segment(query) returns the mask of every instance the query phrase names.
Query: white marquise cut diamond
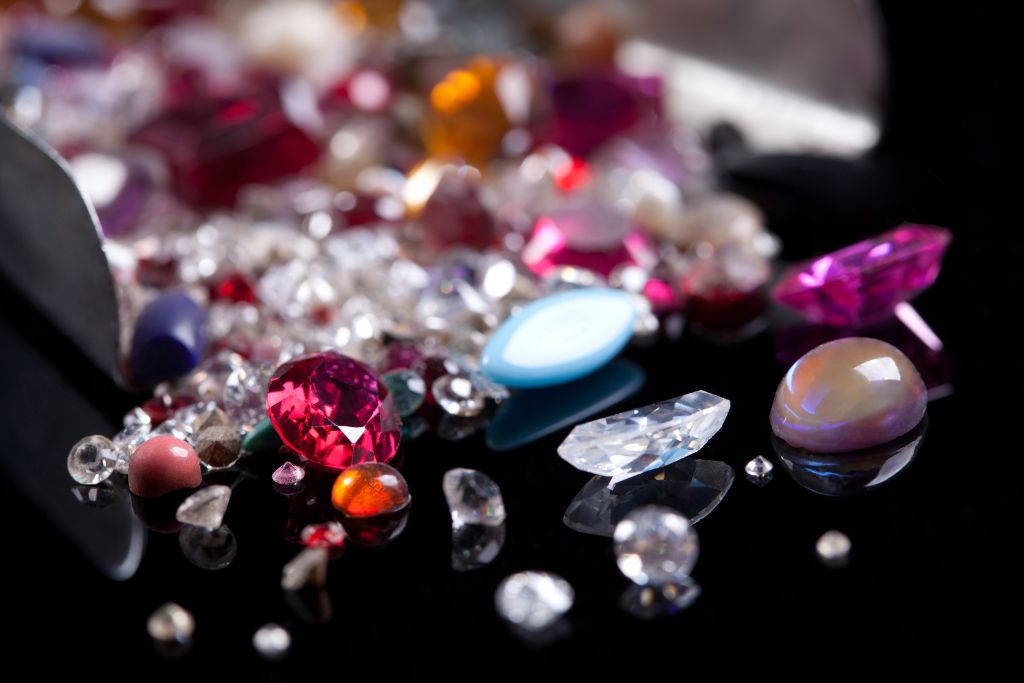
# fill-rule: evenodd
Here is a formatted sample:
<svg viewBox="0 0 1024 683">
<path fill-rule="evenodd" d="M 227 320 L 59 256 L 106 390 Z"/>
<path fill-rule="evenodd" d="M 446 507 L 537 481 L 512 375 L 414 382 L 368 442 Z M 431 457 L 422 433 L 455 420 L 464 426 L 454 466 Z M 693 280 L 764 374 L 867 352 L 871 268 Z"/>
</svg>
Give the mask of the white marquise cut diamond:
<svg viewBox="0 0 1024 683">
<path fill-rule="evenodd" d="M 559 456 L 578 469 L 611 478 L 611 485 L 639 474 L 669 465 L 698 451 L 719 431 L 731 407 L 728 400 L 704 391 L 697 391 L 673 399 L 652 404 L 576 426 L 558 448 Z"/>
</svg>

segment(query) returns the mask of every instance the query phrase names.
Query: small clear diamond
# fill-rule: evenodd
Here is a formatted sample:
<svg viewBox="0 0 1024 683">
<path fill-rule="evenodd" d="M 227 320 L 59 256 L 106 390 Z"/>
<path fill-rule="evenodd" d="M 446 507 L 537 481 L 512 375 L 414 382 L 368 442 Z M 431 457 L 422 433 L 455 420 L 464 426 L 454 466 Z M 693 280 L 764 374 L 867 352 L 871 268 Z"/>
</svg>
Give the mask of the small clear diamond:
<svg viewBox="0 0 1024 683">
<path fill-rule="evenodd" d="M 395 408 L 401 418 L 407 417 L 415 413 L 423 403 L 426 396 L 426 384 L 422 377 L 413 371 L 402 368 L 385 373 L 382 378 L 394 403 Z"/>
<path fill-rule="evenodd" d="M 288 631 L 278 624 L 268 623 L 255 632 L 252 641 L 254 649 L 263 657 L 270 660 L 280 659 L 286 654 L 291 644 L 291 637 Z"/>
<path fill-rule="evenodd" d="M 269 366 L 256 366 L 246 362 L 233 369 L 224 383 L 223 396 L 224 410 L 243 433 L 248 433 L 259 422 L 267 416 L 266 399 L 270 377 L 274 369 Z"/>
<path fill-rule="evenodd" d="M 152 613 L 147 622 L 147 631 L 154 640 L 163 643 L 187 643 L 191 638 L 195 629 L 195 622 L 191 613 L 176 603 L 168 602 Z"/>
<path fill-rule="evenodd" d="M 614 534 L 615 552 L 619 569 L 636 584 L 658 586 L 685 583 L 698 558 L 699 546 L 696 532 L 685 517 L 670 508 L 659 506 L 646 506 L 633 511 L 616 526 Z"/>
<path fill-rule="evenodd" d="M 551 626 L 570 609 L 574 601 L 574 591 L 567 581 L 551 573 L 534 571 L 524 571 L 506 577 L 498 586 L 495 597 L 496 608 L 500 615 L 509 622 L 528 631 L 539 631 Z"/>
<path fill-rule="evenodd" d="M 216 529 L 221 526 L 230 500 L 232 490 L 229 486 L 219 485 L 211 485 L 198 491 L 187 498 L 181 503 L 176 512 L 177 521 L 211 530 Z"/>
<path fill-rule="evenodd" d="M 222 569 L 230 565 L 237 554 L 237 541 L 232 531 L 226 525 L 212 530 L 197 526 L 185 525 L 179 533 L 179 545 L 183 554 L 191 563 L 199 568 L 212 571 Z"/>
<path fill-rule="evenodd" d="M 477 524 L 465 524 L 452 527 L 452 541 L 451 566 L 456 571 L 468 571 L 480 568 L 492 562 L 500 552 L 505 542 L 506 532 L 505 525 L 489 526 Z"/>
<path fill-rule="evenodd" d="M 461 376 L 446 375 L 437 379 L 432 386 L 432 393 L 439 406 L 448 414 L 463 417 L 471 417 L 479 414 L 485 406 L 485 400 L 483 395 L 467 377 Z"/>
<path fill-rule="evenodd" d="M 184 422 L 179 420 L 176 414 L 159 425 L 155 430 L 151 432 L 151 436 L 164 435 L 169 435 L 175 438 L 190 444 L 194 444 L 194 431 Z"/>
<path fill-rule="evenodd" d="M 271 475 L 273 481 L 277 484 L 284 486 L 294 486 L 300 483 L 305 477 L 305 470 L 301 467 L 291 462 L 285 462 Z"/>
<path fill-rule="evenodd" d="M 116 466 L 116 472 L 127 475 L 129 462 L 135 451 L 151 434 L 150 424 L 139 423 L 132 426 L 127 426 L 113 438 L 112 442 L 118 453 L 118 460 Z"/>
<path fill-rule="evenodd" d="M 686 609 L 695 602 L 701 592 L 699 585 L 691 579 L 681 584 L 669 584 L 661 587 L 633 585 L 626 590 L 620 600 L 620 607 L 631 616 L 641 619 L 651 619 L 674 616 Z"/>
<path fill-rule="evenodd" d="M 815 549 L 820 561 L 826 566 L 833 568 L 839 568 L 848 564 L 852 543 L 847 535 L 837 530 L 830 530 L 822 535 L 816 543 Z"/>
<path fill-rule="evenodd" d="M 747 479 L 753 483 L 762 486 L 769 482 L 772 477 L 773 465 L 768 459 L 761 455 L 758 455 L 747 463 L 744 469 Z"/>
<path fill-rule="evenodd" d="M 123 427 L 127 429 L 138 427 L 143 425 L 151 427 L 152 419 L 149 414 L 144 411 L 141 407 L 136 407 L 126 413 L 123 419 Z"/>
<path fill-rule="evenodd" d="M 119 457 L 113 442 L 105 437 L 96 435 L 83 438 L 72 447 L 67 459 L 67 468 L 70 475 L 78 484 L 89 485 L 98 484 L 109 478 L 116 468 Z"/>
<path fill-rule="evenodd" d="M 326 584 L 327 568 L 329 556 L 327 547 L 305 548 L 285 565 L 282 571 L 281 586 L 284 590 L 292 591 L 301 589 L 306 586 L 322 587 Z"/>
<path fill-rule="evenodd" d="M 450 509 L 453 526 L 473 524 L 496 526 L 505 522 L 506 513 L 500 489 L 496 483 L 487 475 L 475 470 L 464 468 L 456 468 L 446 472 L 443 478 L 443 491 Z"/>
<path fill-rule="evenodd" d="M 611 478 L 611 485 L 641 473 L 660 468 L 686 457 L 702 448 L 720 429 L 730 408 L 730 401 L 704 391 L 696 392 L 589 422 L 576 426 L 558 448 L 559 456 L 578 469 Z"/>
</svg>

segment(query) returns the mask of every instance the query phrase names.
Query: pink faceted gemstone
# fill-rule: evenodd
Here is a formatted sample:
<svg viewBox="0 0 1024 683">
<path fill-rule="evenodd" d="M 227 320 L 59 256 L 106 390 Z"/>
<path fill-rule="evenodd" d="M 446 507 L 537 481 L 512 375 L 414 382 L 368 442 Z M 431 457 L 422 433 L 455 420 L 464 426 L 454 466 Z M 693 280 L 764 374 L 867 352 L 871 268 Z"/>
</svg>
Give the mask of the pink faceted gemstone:
<svg viewBox="0 0 1024 683">
<path fill-rule="evenodd" d="M 267 407 L 270 420 L 285 444 L 303 458 L 329 469 L 339 470 L 362 462 L 387 462 L 395 456 L 400 440 L 400 421 L 384 383 L 369 367 L 358 361 L 335 352 L 324 352 L 298 358 L 279 367 L 270 381 L 267 397 Z"/>
<path fill-rule="evenodd" d="M 523 262 L 531 271 L 540 276 L 559 266 L 572 266 L 586 269 L 606 277 L 618 266 L 629 264 L 651 267 L 657 259 L 650 239 L 637 230 L 630 230 L 613 244 L 601 244 L 595 248 L 582 248 L 572 245 L 579 242 L 572 233 L 550 217 L 542 217 L 537 223 L 529 241 L 522 251 Z"/>
<path fill-rule="evenodd" d="M 893 230 L 817 258 L 811 262 L 792 267 L 785 272 L 772 291 L 772 297 L 777 302 L 797 310 L 812 322 L 836 326 L 858 327 L 883 320 L 890 316 L 897 304 L 914 297 L 932 284 L 938 276 L 943 256 L 952 238 L 950 231 L 938 227 L 904 224 Z"/>
</svg>

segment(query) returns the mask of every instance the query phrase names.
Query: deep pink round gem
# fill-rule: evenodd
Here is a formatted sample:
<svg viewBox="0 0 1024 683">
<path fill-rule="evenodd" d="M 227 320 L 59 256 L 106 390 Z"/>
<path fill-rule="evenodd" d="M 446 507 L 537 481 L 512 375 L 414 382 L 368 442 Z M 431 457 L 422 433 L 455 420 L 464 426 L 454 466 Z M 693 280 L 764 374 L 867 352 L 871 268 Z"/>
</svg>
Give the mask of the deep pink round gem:
<svg viewBox="0 0 1024 683">
<path fill-rule="evenodd" d="M 279 367 L 270 381 L 267 397 L 267 408 L 270 420 L 284 443 L 301 457 L 324 467 L 337 470 L 365 462 L 387 462 L 395 456 L 400 440 L 400 420 L 384 383 L 367 365 L 336 352 L 325 352 L 298 358 Z"/>
</svg>

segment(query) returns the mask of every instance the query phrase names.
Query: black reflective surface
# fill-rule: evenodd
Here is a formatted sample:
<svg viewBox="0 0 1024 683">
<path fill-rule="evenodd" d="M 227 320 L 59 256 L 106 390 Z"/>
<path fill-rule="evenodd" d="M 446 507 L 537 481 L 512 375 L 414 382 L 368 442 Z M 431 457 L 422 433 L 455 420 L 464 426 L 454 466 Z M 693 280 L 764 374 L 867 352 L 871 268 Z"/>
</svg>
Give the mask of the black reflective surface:
<svg viewBox="0 0 1024 683">
<path fill-rule="evenodd" d="M 956 237 L 939 282 L 915 304 L 957 362 L 953 394 L 930 403 L 928 434 L 913 462 L 885 487 L 850 499 L 815 495 L 780 473 L 763 489 L 738 478 L 715 512 L 698 525 L 702 551 L 694 573 L 702 594 L 684 612 L 671 619 L 639 620 L 623 612 L 619 602 L 629 585 L 616 568 L 609 539 L 574 532 L 561 523 L 566 504 L 591 477 L 567 466 L 554 452 L 566 429 L 505 453 L 490 453 L 481 433 L 454 444 L 426 435 L 405 449 L 403 468 L 414 497 L 407 516 L 383 534 L 400 534 L 380 547 L 351 545 L 331 564 L 327 590 L 285 595 L 279 588 L 281 566 L 297 552 L 284 520 L 309 498 L 281 496 L 268 477 L 280 460 L 249 464 L 259 476 L 238 480 L 225 521 L 238 545 L 234 560 L 220 571 L 200 568 L 183 556 L 177 534 L 147 529 L 137 571 L 124 582 L 141 526 L 124 499 L 103 507 L 80 504 L 63 469 L 67 450 L 84 433 L 110 433 L 131 403 L 4 283 L 0 311 L 0 415 L 7 440 L 1 453 L 5 615 L 12 627 L 4 639 L 5 662 L 22 678 L 87 680 L 188 679 L 589 679 L 1009 679 L 1017 676 L 1015 619 L 1020 607 L 1018 434 L 1020 362 L 1010 327 L 1020 319 L 1017 282 L 1024 251 L 1018 219 L 991 170 L 1002 146 L 992 112 L 1003 88 L 995 47 L 1006 43 L 987 35 L 999 21 L 977 8 L 929 3 L 927 11 L 909 4 L 885 12 L 898 36 L 888 137 L 861 169 L 881 169 L 869 187 L 840 172 L 827 187 L 845 202 L 807 202 L 785 182 L 762 183 L 771 159 L 736 170 L 733 183 L 761 183 L 756 190 L 792 259 L 837 246 L 854 236 L 906 219 L 950 226 Z M 782 372 L 772 335 L 764 332 L 735 346 L 717 346 L 693 335 L 623 354 L 646 371 L 644 388 L 608 413 L 703 388 L 733 401 L 728 421 L 700 457 L 728 462 L 737 471 L 758 452 L 774 459 L 766 415 Z M 440 487 L 443 471 L 458 466 L 482 469 L 501 485 L 509 514 L 504 545 L 489 565 L 470 571 L 453 571 L 450 520 Z M 496 619 L 492 591 L 507 573 L 530 568 L 554 571 L 573 583 L 577 599 L 561 634 L 548 643 L 525 643 Z M 198 626 L 193 647 L 174 658 L 160 657 L 144 630 L 148 614 L 169 599 L 194 612 Z M 268 620 L 285 624 L 293 633 L 293 651 L 281 662 L 264 663 L 252 652 L 251 634 Z M 824 569 L 814 557 L 814 540 L 835 527 L 854 543 L 850 565 L 839 570 Z M 859 206 L 857 227 L 841 207 Z"/>
</svg>

